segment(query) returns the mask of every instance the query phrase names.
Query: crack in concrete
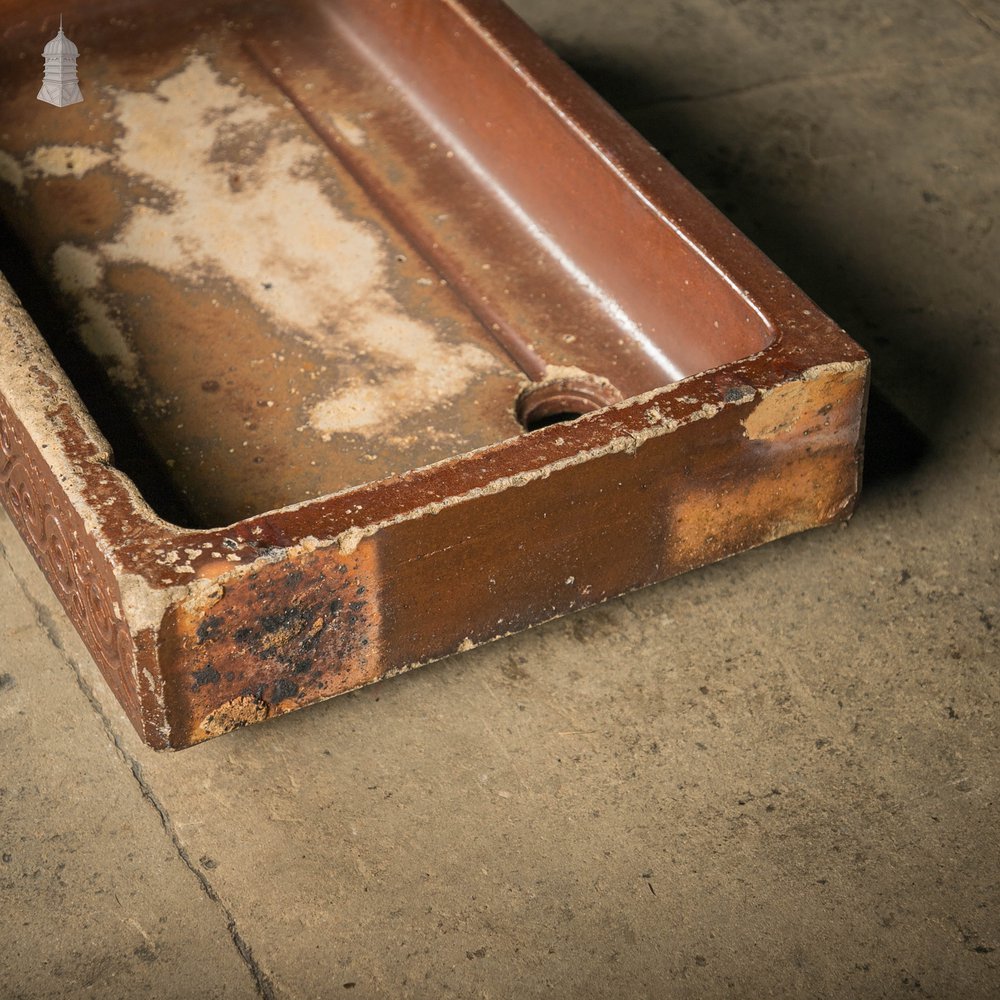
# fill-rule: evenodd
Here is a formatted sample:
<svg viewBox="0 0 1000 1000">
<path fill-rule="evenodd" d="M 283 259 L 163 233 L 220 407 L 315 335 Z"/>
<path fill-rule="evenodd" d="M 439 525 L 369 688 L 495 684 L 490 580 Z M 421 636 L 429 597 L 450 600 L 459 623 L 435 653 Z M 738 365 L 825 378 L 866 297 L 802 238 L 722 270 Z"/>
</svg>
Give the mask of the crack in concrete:
<svg viewBox="0 0 1000 1000">
<path fill-rule="evenodd" d="M 14 568 L 4 545 L 0 542 L 0 559 L 4 564 L 31 608 L 38 625 L 69 668 L 78 687 L 96 714 L 106 735 L 122 762 L 127 766 L 143 797 L 155 811 L 166 834 L 181 861 L 197 880 L 203 892 L 218 906 L 225 918 L 228 933 L 251 977 L 258 993 L 265 1000 L 277 1000 L 273 985 L 254 957 L 250 947 L 238 930 L 234 916 L 201 870 L 195 865 L 179 837 L 165 807 L 159 800 L 144 777 L 140 763 L 128 752 L 92 689 L 85 679 L 80 667 L 68 653 L 62 643 L 55 620 L 50 612 L 31 592 L 26 582 Z"/>
<path fill-rule="evenodd" d="M 877 67 L 827 74 L 821 73 L 787 76 L 761 80 L 713 91 L 702 93 L 682 93 L 665 96 L 651 103 L 630 108 L 623 112 L 628 117 L 652 112 L 663 106 L 681 103 L 693 103 L 720 100 L 780 87 L 826 83 L 885 75 L 892 67 Z"/>
<path fill-rule="evenodd" d="M 1000 37 L 1000 28 L 984 13 L 972 7 L 964 0 L 955 0 L 955 2 L 967 16 L 996 37 Z"/>
<path fill-rule="evenodd" d="M 654 113 L 661 108 L 677 104 L 708 102 L 742 96 L 775 88 L 816 85 L 884 77 L 893 72 L 911 68 L 915 71 L 927 68 L 924 64 L 897 63 L 829 73 L 810 73 L 771 78 L 702 93 L 683 93 L 667 95 L 649 103 L 626 108 L 620 112 L 630 121 Z M 983 54 L 939 60 L 931 64 L 932 68 L 940 70 L 973 65 L 983 60 Z M 990 31 L 996 31 L 988 22 L 964 6 L 961 0 L 955 0 L 969 15 Z"/>
</svg>

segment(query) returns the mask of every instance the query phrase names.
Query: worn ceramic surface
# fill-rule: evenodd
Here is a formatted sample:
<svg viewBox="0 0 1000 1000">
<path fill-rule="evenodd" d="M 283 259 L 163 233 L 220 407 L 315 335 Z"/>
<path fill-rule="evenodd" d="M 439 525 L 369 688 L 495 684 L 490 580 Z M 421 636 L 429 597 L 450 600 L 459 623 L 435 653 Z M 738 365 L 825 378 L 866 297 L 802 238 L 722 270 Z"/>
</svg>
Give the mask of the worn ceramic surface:
<svg viewBox="0 0 1000 1000">
<path fill-rule="evenodd" d="M 499 3 L 439 3 L 376 8 L 352 2 L 303 5 L 207 5 L 193 24 L 182 8 L 150 26 L 135 3 L 97 25 L 87 102 L 39 121 L 26 64 L 5 61 L 0 196 L 12 238 L 4 266 L 28 307 L 4 289 L 0 414 L 3 499 L 136 726 L 151 745 L 181 747 L 534 624 L 788 533 L 848 516 L 856 493 L 868 362 L 862 352 Z M 582 412 L 581 419 L 545 427 L 549 419 Z M 71 13 L 88 25 L 85 2 Z"/>
</svg>

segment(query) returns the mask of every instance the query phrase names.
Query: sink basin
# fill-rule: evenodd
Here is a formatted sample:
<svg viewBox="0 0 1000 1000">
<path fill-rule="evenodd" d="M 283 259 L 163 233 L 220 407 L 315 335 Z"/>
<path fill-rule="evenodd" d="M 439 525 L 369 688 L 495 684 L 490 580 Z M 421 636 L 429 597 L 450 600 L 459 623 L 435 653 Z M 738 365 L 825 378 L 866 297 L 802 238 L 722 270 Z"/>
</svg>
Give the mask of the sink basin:
<svg viewBox="0 0 1000 1000">
<path fill-rule="evenodd" d="M 83 103 L 59 109 L 37 101 L 42 47 L 58 26 L 43 4 L 22 2 L 0 42 L 0 314 L 0 496 L 131 719 L 150 746 L 178 748 L 289 711 L 793 532 L 849 516 L 857 491 L 869 362 L 861 350 L 554 55 L 506 6 L 494 0 L 315 0 L 178 3 L 66 1 L 63 21 L 79 49 Z"/>
</svg>

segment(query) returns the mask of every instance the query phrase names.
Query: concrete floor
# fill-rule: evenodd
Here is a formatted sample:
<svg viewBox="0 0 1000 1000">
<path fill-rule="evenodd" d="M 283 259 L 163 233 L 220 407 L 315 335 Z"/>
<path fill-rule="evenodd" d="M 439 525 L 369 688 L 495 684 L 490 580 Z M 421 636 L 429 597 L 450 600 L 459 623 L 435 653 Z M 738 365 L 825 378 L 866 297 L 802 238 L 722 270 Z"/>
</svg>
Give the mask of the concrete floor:
<svg viewBox="0 0 1000 1000">
<path fill-rule="evenodd" d="M 802 535 L 285 719 L 176 755 L 156 756 L 140 745 L 8 521 L 0 524 L 0 997 L 573 997 L 860 996 L 991 997 L 1000 995 L 1000 748 L 998 744 L 1000 573 L 1000 273 L 1000 11 L 993 0 L 661 0 L 520 0 L 516 5 L 590 81 L 872 352 L 875 368 L 866 492 L 850 525 Z"/>
</svg>

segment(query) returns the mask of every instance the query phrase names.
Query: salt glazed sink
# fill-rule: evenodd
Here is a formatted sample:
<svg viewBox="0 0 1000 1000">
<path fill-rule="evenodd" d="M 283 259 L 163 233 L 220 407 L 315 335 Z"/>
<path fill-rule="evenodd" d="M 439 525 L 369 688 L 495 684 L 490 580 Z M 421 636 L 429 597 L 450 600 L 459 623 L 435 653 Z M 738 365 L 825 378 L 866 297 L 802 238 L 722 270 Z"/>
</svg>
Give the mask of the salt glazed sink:
<svg viewBox="0 0 1000 1000">
<path fill-rule="evenodd" d="M 176 749 L 290 711 L 786 535 L 849 516 L 857 493 L 868 373 L 867 355 L 589 89 L 504 5 L 493 0 L 272 0 L 150 2 L 62 0 L 66 33 L 79 45 L 82 104 L 59 108 L 38 102 L 42 47 L 58 28 L 47 3 L 0 0 L 0 271 L 0 497 L 134 725 L 149 746 Z"/>
</svg>

